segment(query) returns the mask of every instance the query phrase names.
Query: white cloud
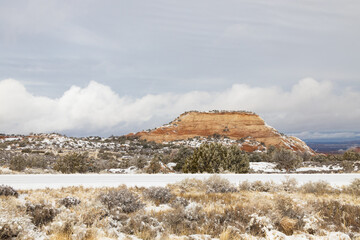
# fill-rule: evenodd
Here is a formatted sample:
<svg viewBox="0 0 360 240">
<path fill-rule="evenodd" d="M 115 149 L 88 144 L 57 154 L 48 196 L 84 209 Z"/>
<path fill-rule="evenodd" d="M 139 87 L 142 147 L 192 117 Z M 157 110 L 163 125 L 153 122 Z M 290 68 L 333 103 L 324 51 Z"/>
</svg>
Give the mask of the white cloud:
<svg viewBox="0 0 360 240">
<path fill-rule="evenodd" d="M 320 82 L 310 78 L 301 80 L 288 91 L 275 87 L 268 88 L 254 87 L 243 84 L 236 84 L 224 91 L 212 92 L 201 92 L 195 91 L 182 94 L 167 93 L 154 95 L 147 95 L 136 99 L 120 96 L 109 87 L 93 81 L 83 88 L 73 86 L 63 94 L 60 98 L 54 99 L 34 95 L 28 92 L 20 81 L 9 79 L 0 81 L 0 132 L 13 133 L 45 132 L 64 132 L 76 135 L 99 134 L 112 134 L 116 135 L 162 125 L 185 111 L 192 110 L 210 110 L 214 109 L 233 110 L 247 110 L 256 112 L 270 124 L 284 132 L 321 131 L 332 131 L 336 130 L 359 131 L 360 111 L 360 92 L 347 89 L 337 95 L 330 82 Z"/>
</svg>

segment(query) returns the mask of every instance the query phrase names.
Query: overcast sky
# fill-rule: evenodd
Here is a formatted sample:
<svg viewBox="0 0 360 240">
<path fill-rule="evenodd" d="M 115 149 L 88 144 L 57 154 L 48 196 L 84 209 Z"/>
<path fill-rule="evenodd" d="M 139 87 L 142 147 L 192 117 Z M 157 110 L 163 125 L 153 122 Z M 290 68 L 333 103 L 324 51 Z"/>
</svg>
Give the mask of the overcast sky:
<svg viewBox="0 0 360 240">
<path fill-rule="evenodd" d="M 254 111 L 262 116 L 267 123 L 286 133 L 295 133 L 304 138 L 336 136 L 358 136 L 360 131 L 360 0 L 329 1 L 231 0 L 218 1 L 212 0 L 180 1 L 162 0 L 101 1 L 39 0 L 26 1 L 1 0 L 0 5 L 0 132 L 13 133 L 46 132 L 58 132 L 76 136 L 83 135 L 117 135 L 154 127 L 168 122 L 184 111 L 191 110 L 234 109 Z"/>
</svg>

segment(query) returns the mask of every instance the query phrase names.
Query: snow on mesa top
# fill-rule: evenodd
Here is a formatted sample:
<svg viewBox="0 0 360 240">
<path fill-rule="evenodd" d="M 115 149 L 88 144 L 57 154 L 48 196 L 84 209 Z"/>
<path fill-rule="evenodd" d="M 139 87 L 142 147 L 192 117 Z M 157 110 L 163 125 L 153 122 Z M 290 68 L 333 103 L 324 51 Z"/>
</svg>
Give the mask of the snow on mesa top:
<svg viewBox="0 0 360 240">
<path fill-rule="evenodd" d="M 245 111 L 216 111 L 204 112 L 190 111 L 182 114 L 172 122 L 161 127 L 152 130 L 139 132 L 134 135 L 146 140 L 160 143 L 167 142 L 172 142 L 181 140 L 185 140 L 196 137 L 223 136 L 237 141 L 242 149 L 249 152 L 256 151 L 264 151 L 268 146 L 272 145 L 277 147 L 281 147 L 297 151 L 314 153 L 304 142 L 297 138 L 279 133 L 276 129 L 267 125 L 261 117 L 254 113 Z"/>
</svg>

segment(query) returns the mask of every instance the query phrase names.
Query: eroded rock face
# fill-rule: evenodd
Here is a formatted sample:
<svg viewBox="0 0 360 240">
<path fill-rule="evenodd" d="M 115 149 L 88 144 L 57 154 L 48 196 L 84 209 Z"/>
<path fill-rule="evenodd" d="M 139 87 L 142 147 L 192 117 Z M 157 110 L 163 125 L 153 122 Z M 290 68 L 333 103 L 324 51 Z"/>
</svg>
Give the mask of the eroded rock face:
<svg viewBox="0 0 360 240">
<path fill-rule="evenodd" d="M 153 130 L 140 132 L 134 135 L 149 141 L 162 142 L 168 142 L 193 138 L 198 136 L 205 137 L 216 135 L 227 136 L 228 138 L 237 140 L 244 139 L 249 139 L 254 140 L 258 144 L 243 144 L 242 148 L 246 151 L 250 151 L 261 150 L 261 146 L 268 146 L 272 145 L 278 147 L 284 147 L 295 151 L 308 152 L 314 152 L 302 141 L 295 137 L 289 137 L 280 133 L 275 129 L 267 125 L 262 118 L 255 114 L 250 112 L 186 112 L 170 123 L 161 127 L 157 128 Z"/>
</svg>

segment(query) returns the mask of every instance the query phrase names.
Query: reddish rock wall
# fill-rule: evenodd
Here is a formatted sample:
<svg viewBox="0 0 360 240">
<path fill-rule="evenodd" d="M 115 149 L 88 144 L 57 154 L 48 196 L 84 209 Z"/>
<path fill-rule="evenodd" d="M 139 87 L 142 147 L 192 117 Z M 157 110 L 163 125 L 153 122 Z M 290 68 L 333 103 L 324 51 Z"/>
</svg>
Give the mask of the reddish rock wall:
<svg viewBox="0 0 360 240">
<path fill-rule="evenodd" d="M 162 142 L 168 142 L 176 140 L 182 140 L 199 136 L 205 137 L 217 134 L 226 136 L 232 139 L 239 139 L 249 137 L 268 146 L 273 145 L 279 147 L 283 147 L 297 151 L 305 152 L 306 151 L 313 152 L 304 142 L 297 138 L 283 135 L 273 128 L 267 125 L 264 120 L 254 113 L 244 112 L 188 112 L 181 115 L 169 124 L 150 131 L 145 131 L 134 134 L 141 138 L 149 141 Z M 244 150 L 251 151 L 252 148 L 244 146 Z"/>
</svg>

